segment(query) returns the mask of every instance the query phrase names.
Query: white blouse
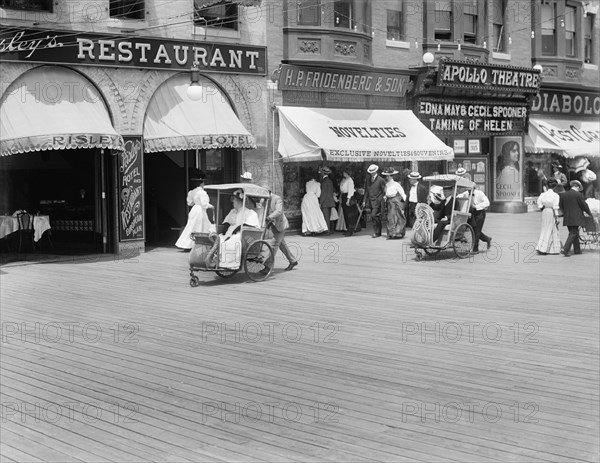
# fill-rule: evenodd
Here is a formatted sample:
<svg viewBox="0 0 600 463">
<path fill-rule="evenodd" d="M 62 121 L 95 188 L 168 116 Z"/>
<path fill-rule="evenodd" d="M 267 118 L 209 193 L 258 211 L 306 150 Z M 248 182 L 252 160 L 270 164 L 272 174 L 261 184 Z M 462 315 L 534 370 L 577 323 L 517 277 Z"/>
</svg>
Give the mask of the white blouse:
<svg viewBox="0 0 600 463">
<path fill-rule="evenodd" d="M 354 196 L 355 190 L 353 179 L 349 177 L 348 178 L 344 177 L 341 182 L 339 186 L 341 194 L 346 193 L 348 198 L 352 198 Z"/>
<path fill-rule="evenodd" d="M 542 193 L 538 198 L 537 202 L 538 208 L 547 207 L 547 208 L 551 207 L 556 210 L 560 209 L 559 208 L 559 203 L 560 199 L 559 195 L 550 189 Z"/>
<path fill-rule="evenodd" d="M 402 186 L 397 182 L 393 180 L 391 181 L 386 183 L 386 197 L 391 198 L 392 198 L 399 194 L 401 196 L 402 200 L 402 201 L 406 201 L 406 195 Z"/>
</svg>

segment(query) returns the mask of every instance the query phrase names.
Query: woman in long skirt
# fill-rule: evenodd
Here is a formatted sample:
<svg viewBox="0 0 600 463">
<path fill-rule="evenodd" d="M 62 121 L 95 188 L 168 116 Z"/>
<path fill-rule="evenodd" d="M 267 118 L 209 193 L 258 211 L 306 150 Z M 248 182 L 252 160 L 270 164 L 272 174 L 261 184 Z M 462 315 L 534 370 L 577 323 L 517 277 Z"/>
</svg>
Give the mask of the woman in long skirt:
<svg viewBox="0 0 600 463">
<path fill-rule="evenodd" d="M 194 245 L 194 241 L 190 237 L 191 233 L 208 233 L 215 230 L 214 226 L 210 221 L 206 212 L 208 208 L 213 208 L 209 201 L 209 197 L 203 188 L 205 179 L 201 179 L 198 187 L 188 192 L 187 199 L 187 204 L 192 207 L 189 213 L 187 223 L 175 245 L 179 248 L 184 249 L 192 249 Z"/>
<path fill-rule="evenodd" d="M 386 180 L 386 189 L 387 219 L 387 239 L 399 239 L 403 238 L 405 234 L 406 220 L 404 212 L 406 197 L 404 190 L 400 184 L 393 180 L 393 176 L 399 173 L 390 167 L 385 169 L 382 173 Z"/>
<path fill-rule="evenodd" d="M 560 238 L 558 229 L 556 225 L 556 215 L 559 209 L 559 195 L 552 190 L 558 185 L 556 179 L 548 179 L 548 190 L 542 193 L 538 198 L 537 204 L 542 211 L 541 231 L 536 249 L 539 255 L 554 254 L 559 254 L 561 250 Z"/>
<path fill-rule="evenodd" d="M 345 236 L 352 236 L 355 230 L 357 224 L 359 213 L 357 205 L 356 198 L 354 198 L 355 192 L 354 182 L 347 170 L 342 171 L 343 177 L 340 183 L 340 189 L 341 197 L 340 204 L 343 211 L 343 217 L 345 225 Z"/>
<path fill-rule="evenodd" d="M 302 225 L 302 233 L 306 235 L 311 234 L 322 233 L 328 230 L 328 222 L 326 222 L 319 204 L 319 199 L 321 192 L 320 183 L 313 178 L 306 183 L 306 192 L 301 203 Z"/>
</svg>

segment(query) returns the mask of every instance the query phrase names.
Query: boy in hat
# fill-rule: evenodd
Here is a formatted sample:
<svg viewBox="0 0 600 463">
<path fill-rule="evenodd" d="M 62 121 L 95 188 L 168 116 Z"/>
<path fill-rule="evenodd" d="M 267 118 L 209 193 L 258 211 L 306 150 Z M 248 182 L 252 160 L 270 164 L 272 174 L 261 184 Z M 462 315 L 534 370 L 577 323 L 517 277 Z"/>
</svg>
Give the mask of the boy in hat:
<svg viewBox="0 0 600 463">
<path fill-rule="evenodd" d="M 417 172 L 411 172 L 408 177 L 411 187 L 409 191 L 405 214 L 408 227 L 412 227 L 416 219 L 415 213 L 416 205 L 419 203 L 427 203 L 428 191 L 427 187 L 418 181 L 423 177 Z"/>
<path fill-rule="evenodd" d="M 582 185 L 579 181 L 575 180 L 570 182 L 571 189 L 561 194 L 560 195 L 559 206 L 563 211 L 563 225 L 568 228 L 569 234 L 561 253 L 566 257 L 568 257 L 572 245 L 576 255 L 581 254 L 578 231 L 580 226 L 583 225 L 584 219 L 583 213 L 593 216 L 581 193 L 583 189 Z"/>
<path fill-rule="evenodd" d="M 371 164 L 367 170 L 369 176 L 366 182 L 365 194 L 362 206 L 364 208 L 366 207 L 371 210 L 371 217 L 373 225 L 373 231 L 372 238 L 376 238 L 381 236 L 382 226 L 381 216 L 386 187 L 385 182 L 377 173 L 379 168 L 376 164 Z"/>
</svg>

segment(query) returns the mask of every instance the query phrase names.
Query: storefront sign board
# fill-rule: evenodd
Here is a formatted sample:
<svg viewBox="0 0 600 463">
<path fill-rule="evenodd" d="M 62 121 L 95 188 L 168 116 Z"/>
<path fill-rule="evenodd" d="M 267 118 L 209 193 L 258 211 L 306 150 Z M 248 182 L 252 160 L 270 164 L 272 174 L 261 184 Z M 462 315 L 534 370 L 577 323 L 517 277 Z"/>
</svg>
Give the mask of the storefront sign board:
<svg viewBox="0 0 600 463">
<path fill-rule="evenodd" d="M 250 46 L 209 42 L 199 42 L 160 38 L 156 38 L 75 32 L 67 34 L 61 31 L 27 28 L 10 28 L 0 27 L 0 61 L 83 65 L 173 70 L 189 70 L 195 62 L 202 72 L 266 75 L 266 47 Z"/>
<path fill-rule="evenodd" d="M 597 119 L 600 115 L 600 94 L 597 92 L 592 92 L 572 91 L 560 89 L 546 89 L 542 88 L 539 93 L 534 99 L 531 110 L 531 114 L 540 114 L 558 116 L 588 117 Z"/>
<path fill-rule="evenodd" d="M 471 62 L 448 60 L 439 60 L 437 85 L 441 87 L 448 87 L 494 91 L 529 93 L 534 94 L 538 92 L 541 82 L 540 71 L 534 69 L 492 65 Z"/>
<path fill-rule="evenodd" d="M 470 102 L 433 99 L 421 99 L 416 107 L 418 116 L 429 129 L 439 134 L 483 135 L 498 134 L 521 134 L 527 126 L 527 107 L 525 103 L 508 103 Z"/>
<path fill-rule="evenodd" d="M 143 160 L 142 141 L 141 137 L 132 137 L 124 136 L 125 150 L 117 153 L 118 159 L 119 227 L 119 241 L 127 241 L 144 239 L 144 226 L 143 213 L 144 209 L 143 200 Z"/>
<path fill-rule="evenodd" d="M 278 90 L 312 91 L 357 94 L 382 95 L 401 97 L 405 95 L 408 88 L 410 77 L 406 75 L 393 74 L 374 72 L 353 71 L 325 68 L 289 65 L 285 64 L 281 66 L 278 81 Z"/>
</svg>

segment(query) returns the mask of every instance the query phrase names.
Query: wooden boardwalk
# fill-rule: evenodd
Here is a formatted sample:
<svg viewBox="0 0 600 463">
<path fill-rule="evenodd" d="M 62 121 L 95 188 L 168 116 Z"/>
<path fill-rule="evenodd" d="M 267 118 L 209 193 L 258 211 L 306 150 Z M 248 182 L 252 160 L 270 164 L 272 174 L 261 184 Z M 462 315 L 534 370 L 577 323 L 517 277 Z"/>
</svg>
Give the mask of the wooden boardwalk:
<svg viewBox="0 0 600 463">
<path fill-rule="evenodd" d="M 164 462 L 495 462 L 599 462 L 599 355 L 600 255 L 597 249 L 572 258 L 534 255 L 540 214 L 517 215 L 489 214 L 486 229 L 495 241 L 491 251 L 460 262 L 449 254 L 417 263 L 407 241 L 372 240 L 366 233 L 350 238 L 289 236 L 289 241 L 301 256 L 299 267 L 291 272 L 281 271 L 286 264 L 279 254 L 275 274 L 262 283 L 251 283 L 243 274 L 226 281 L 207 273 L 198 274 L 204 284 L 194 289 L 188 285 L 187 254 L 166 248 L 156 249 L 134 259 L 95 258 L 29 265 L 11 264 L 0 267 L 2 336 L 1 349 L 1 462 L 20 462 Z"/>
</svg>

